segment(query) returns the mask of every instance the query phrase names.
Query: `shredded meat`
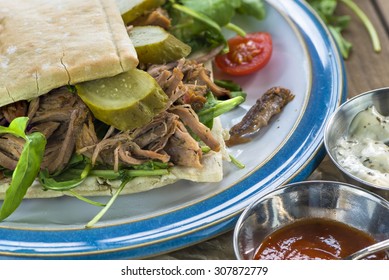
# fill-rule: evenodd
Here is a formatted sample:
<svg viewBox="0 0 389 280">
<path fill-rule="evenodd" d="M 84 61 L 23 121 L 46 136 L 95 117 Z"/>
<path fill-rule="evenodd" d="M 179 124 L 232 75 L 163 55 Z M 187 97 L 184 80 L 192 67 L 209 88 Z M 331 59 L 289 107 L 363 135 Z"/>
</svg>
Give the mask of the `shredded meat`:
<svg viewBox="0 0 389 280">
<path fill-rule="evenodd" d="M 61 170 L 67 165 L 75 149 L 75 142 L 84 123 L 86 122 L 89 112 L 85 104 L 75 94 L 71 93 L 65 88 L 61 88 L 28 103 L 27 101 L 19 102 L 1 108 L 2 113 L 9 123 L 15 118 L 22 116 L 30 116 L 30 121 L 27 133 L 38 131 L 44 134 L 47 140 L 47 144 L 41 168 L 48 170 L 51 173 Z M 15 168 L 25 142 L 20 138 L 6 134 L 1 136 L 0 141 L 0 165 L 11 170 Z"/>
<path fill-rule="evenodd" d="M 134 142 L 140 147 L 144 149 L 146 148 L 155 151 L 159 151 L 163 149 L 167 142 L 169 138 L 173 135 L 176 128 L 176 121 L 178 120 L 178 116 L 167 112 L 164 112 L 154 118 L 152 122 L 145 126 L 137 129 L 132 133 L 132 137 L 134 138 Z"/>
<path fill-rule="evenodd" d="M 93 127 L 84 126 L 84 131 L 80 137 L 86 137 L 86 139 L 80 139 L 80 143 L 92 143 L 87 146 L 81 146 L 77 153 L 85 154 L 91 158 L 93 164 L 101 163 L 111 165 L 116 169 L 123 165 L 141 164 L 149 160 L 158 160 L 162 162 L 173 162 L 171 163 L 187 166 L 199 166 L 201 155 L 201 150 L 198 144 L 182 125 L 178 116 L 172 113 L 166 111 L 156 116 L 147 126 L 130 131 L 113 133 L 95 144 L 88 139 L 96 139 L 90 135 L 94 135 Z M 177 160 L 178 156 L 176 150 L 183 154 L 192 153 L 196 151 L 195 155 L 191 157 L 190 161 Z M 180 140 L 182 144 L 177 150 L 172 149 L 172 137 L 176 141 Z M 193 148 L 195 142 L 196 149 Z"/>
<path fill-rule="evenodd" d="M 172 162 L 178 165 L 194 167 L 198 168 L 202 166 L 201 161 L 202 151 L 197 142 L 190 135 L 183 124 L 181 122 L 177 122 L 177 128 L 175 132 L 172 137 L 170 137 L 168 142 L 166 146 L 166 150 L 171 157 Z"/>
<path fill-rule="evenodd" d="M 46 151 L 42 165 L 51 173 L 62 170 L 66 166 L 73 154 L 75 148 L 76 138 L 79 134 L 86 119 L 85 110 L 75 110 L 71 112 L 70 119 L 67 124 L 67 128 L 66 133 L 56 138 L 56 141 L 51 141 L 47 143 Z M 51 150 L 53 151 L 51 153 L 47 152 Z"/>
<path fill-rule="evenodd" d="M 156 76 L 156 80 L 161 87 L 168 96 L 172 96 L 173 93 L 182 81 L 184 77 L 184 74 L 176 68 L 175 67 L 172 71 L 164 70 L 157 78 Z"/>
<path fill-rule="evenodd" d="M 28 109 L 27 116 L 29 117 L 30 121 L 34 116 L 38 110 L 40 105 L 40 98 L 36 98 L 32 100 L 31 99 L 29 106 L 28 104 Z"/>
<path fill-rule="evenodd" d="M 230 93 L 229 91 L 216 85 L 212 80 L 210 71 L 204 66 L 204 64 L 195 60 L 189 60 L 184 58 L 171 63 L 159 65 L 151 65 L 145 66 L 145 70 L 153 77 L 155 78 L 158 83 L 165 91 L 170 98 L 169 106 L 174 103 L 185 104 L 190 104 L 195 111 L 200 110 L 204 105 L 206 101 L 205 95 L 210 90 L 216 97 L 229 97 Z"/>
<path fill-rule="evenodd" d="M 46 139 L 50 138 L 57 129 L 59 128 L 60 124 L 59 122 L 49 121 L 35 125 L 30 131 L 31 132 L 40 132 L 44 135 Z"/>
<path fill-rule="evenodd" d="M 280 87 L 273 87 L 266 92 L 263 96 L 256 101 L 256 104 L 253 105 L 240 122 L 233 126 L 230 130 L 230 139 L 226 142 L 228 146 L 230 146 L 251 141 L 251 137 L 254 133 L 258 132 L 261 128 L 267 126 L 270 119 L 275 115 L 281 112 L 282 108 L 290 102 L 294 97 L 290 90 Z"/>
<path fill-rule="evenodd" d="M 178 115 L 185 125 L 189 127 L 205 144 L 213 150 L 218 152 L 220 149 L 220 144 L 214 137 L 210 129 L 199 121 L 197 116 L 195 112 L 190 108 L 192 107 L 185 105 L 180 106 L 176 106 L 170 109 L 170 111 Z"/>
<path fill-rule="evenodd" d="M 215 85 L 210 77 L 210 73 L 203 64 L 192 60 L 182 59 L 173 63 L 161 65 L 151 65 L 143 66 L 155 79 L 169 97 L 169 101 L 164 112 L 156 116 L 145 126 L 129 131 L 119 131 L 110 126 L 104 137 L 98 136 L 93 115 L 79 97 L 64 87 L 50 92 L 29 102 L 23 101 L 0 108 L 0 122 L 5 125 L 9 124 L 13 119 L 19 116 L 28 116 L 30 120 L 27 133 L 38 131 L 45 135 L 47 143 L 41 168 L 47 170 L 52 174 L 65 168 L 74 152 L 81 154 L 91 159 L 92 164 L 112 167 L 117 171 L 123 166 L 138 164 L 153 160 L 180 166 L 201 167 L 202 150 L 198 142 L 192 137 L 192 132 L 214 151 L 220 151 L 220 144 L 214 137 L 209 128 L 200 122 L 195 111 L 201 109 L 206 101 L 205 95 L 209 91 L 228 93 Z M 0 166 L 13 170 L 17 163 L 24 145 L 24 140 L 6 134 L 0 136 Z"/>
<path fill-rule="evenodd" d="M 9 123 L 15 118 L 25 116 L 28 109 L 28 102 L 24 101 L 19 101 L 8 105 L 3 108 L 2 112 L 4 117 L 7 121 Z"/>
<path fill-rule="evenodd" d="M 5 153 L 1 152 L 0 154 L 0 158 L 1 166 L 10 170 L 14 170 L 16 167 L 18 161 L 13 158 L 14 157 L 9 156 Z"/>
<path fill-rule="evenodd" d="M 160 8 L 157 8 L 157 9 L 139 17 L 132 22 L 131 21 L 131 25 L 135 26 L 139 26 L 154 25 L 159 26 L 167 30 L 171 27 L 171 21 L 167 13 L 164 9 Z"/>
<path fill-rule="evenodd" d="M 17 162 L 21 154 L 23 148 L 24 142 L 24 140 L 18 137 L 8 134 L 4 134 L 0 139 L 0 158 L 1 166 L 2 166 L 8 169 L 13 170 L 15 169 Z"/>
<path fill-rule="evenodd" d="M 94 147 L 99 141 L 98 137 L 97 137 L 92 117 L 89 117 L 87 122 L 84 123 L 82 127 L 79 135 L 76 140 L 76 151 L 80 154 L 84 154 L 86 157 L 91 158 L 93 153 L 92 147 Z"/>
</svg>

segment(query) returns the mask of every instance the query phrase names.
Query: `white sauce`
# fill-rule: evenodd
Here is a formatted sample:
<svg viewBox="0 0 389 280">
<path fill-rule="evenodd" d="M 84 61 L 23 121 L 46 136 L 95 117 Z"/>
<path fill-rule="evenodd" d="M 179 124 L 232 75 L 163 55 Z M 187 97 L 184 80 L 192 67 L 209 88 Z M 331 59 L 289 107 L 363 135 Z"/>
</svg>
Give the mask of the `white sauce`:
<svg viewBox="0 0 389 280">
<path fill-rule="evenodd" d="M 338 140 L 335 149 L 335 155 L 340 165 L 355 176 L 361 179 L 383 187 L 389 187 L 389 147 L 385 144 L 389 139 L 389 118 L 381 115 L 374 106 L 372 106 L 356 115 L 351 124 L 348 136 Z"/>
</svg>

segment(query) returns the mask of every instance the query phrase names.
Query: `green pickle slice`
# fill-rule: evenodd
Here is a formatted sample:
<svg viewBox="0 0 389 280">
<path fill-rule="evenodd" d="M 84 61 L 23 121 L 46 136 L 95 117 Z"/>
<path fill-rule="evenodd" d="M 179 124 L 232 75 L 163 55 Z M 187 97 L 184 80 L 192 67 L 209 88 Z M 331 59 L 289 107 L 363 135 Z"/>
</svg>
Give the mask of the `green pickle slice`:
<svg viewBox="0 0 389 280">
<path fill-rule="evenodd" d="M 113 77 L 90 81 L 76 85 L 77 92 L 80 97 L 89 108 L 97 119 L 120 130 L 124 131 L 134 129 L 142 126 L 150 122 L 155 115 L 165 110 L 168 99 L 168 97 L 153 78 L 146 72 L 138 69 L 134 69 Z"/>
<path fill-rule="evenodd" d="M 129 36 L 136 50 L 139 61 L 143 63 L 162 64 L 178 60 L 189 55 L 191 51 L 191 47 L 178 39 L 174 36 L 159 26 L 135 26 L 129 32 Z"/>
</svg>

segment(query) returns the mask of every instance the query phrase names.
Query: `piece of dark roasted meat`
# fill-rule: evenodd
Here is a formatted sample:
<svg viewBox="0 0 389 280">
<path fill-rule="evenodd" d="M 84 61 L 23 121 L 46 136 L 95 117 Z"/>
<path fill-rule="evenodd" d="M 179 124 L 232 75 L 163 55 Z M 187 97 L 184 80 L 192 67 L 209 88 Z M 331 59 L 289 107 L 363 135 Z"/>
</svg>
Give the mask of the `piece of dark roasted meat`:
<svg viewBox="0 0 389 280">
<path fill-rule="evenodd" d="M 288 104 L 294 97 L 290 90 L 285 88 L 279 87 L 273 87 L 268 90 L 261 98 L 259 98 L 242 119 L 239 123 L 235 124 L 230 130 L 230 139 L 225 143 L 229 146 L 237 145 L 251 141 L 254 134 L 258 132 L 261 128 L 267 126 L 270 119 L 275 115 L 281 112 L 282 108 Z"/>
</svg>

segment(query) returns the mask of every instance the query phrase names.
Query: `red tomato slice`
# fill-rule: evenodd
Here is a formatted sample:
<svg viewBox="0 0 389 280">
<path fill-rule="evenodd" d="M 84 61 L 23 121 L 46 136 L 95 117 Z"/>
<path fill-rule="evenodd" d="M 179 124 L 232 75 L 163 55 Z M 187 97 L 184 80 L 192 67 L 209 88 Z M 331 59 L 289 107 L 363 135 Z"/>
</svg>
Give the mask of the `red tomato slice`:
<svg viewBox="0 0 389 280">
<path fill-rule="evenodd" d="M 229 52 L 225 54 L 220 54 L 215 57 L 215 63 L 220 70 L 231 75 L 238 76 L 247 75 L 262 69 L 269 61 L 271 57 L 273 47 L 272 46 L 272 39 L 270 34 L 265 32 L 256 32 L 252 33 L 248 33 L 245 37 L 237 36 L 228 40 Z"/>
</svg>

